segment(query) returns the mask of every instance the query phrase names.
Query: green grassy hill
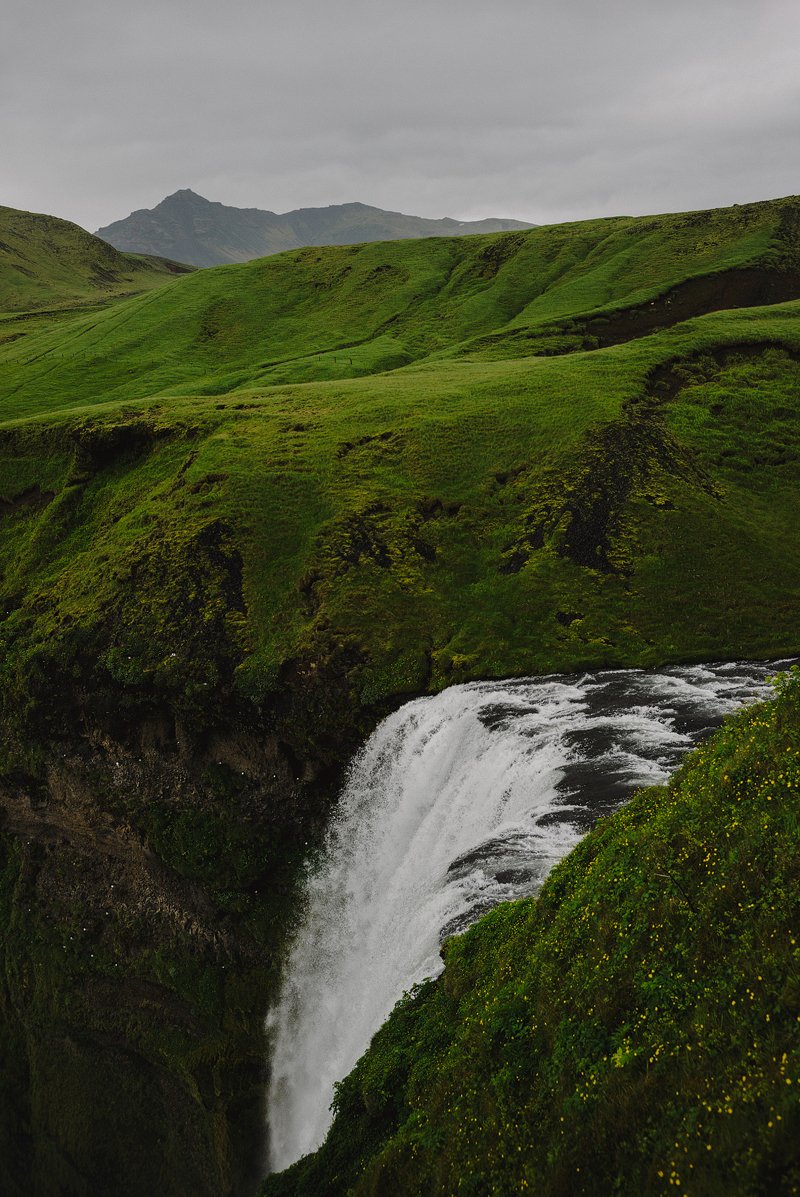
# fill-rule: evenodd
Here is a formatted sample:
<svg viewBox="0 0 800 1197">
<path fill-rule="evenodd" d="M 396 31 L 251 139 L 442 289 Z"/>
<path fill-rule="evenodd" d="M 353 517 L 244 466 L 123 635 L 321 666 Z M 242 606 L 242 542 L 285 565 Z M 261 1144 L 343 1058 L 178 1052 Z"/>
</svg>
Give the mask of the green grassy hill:
<svg viewBox="0 0 800 1197">
<path fill-rule="evenodd" d="M 0 837 L 0 1042 L 8 1067 L 0 1087 L 0 1183 L 12 1196 L 88 1197 L 113 1181 L 119 1197 L 251 1195 L 261 1155 L 265 1005 L 274 991 L 302 858 L 321 831 L 349 756 L 381 715 L 407 697 L 473 678 L 705 659 L 791 655 L 800 651 L 800 201 L 790 199 L 713 212 L 592 222 L 480 237 L 299 250 L 256 262 L 193 273 L 127 299 L 99 293 L 88 272 L 36 316 L 0 318 L 0 799 L 7 819 Z M 54 298 L 62 258 L 41 248 L 35 273 Z"/>
<path fill-rule="evenodd" d="M 190 268 L 162 259 L 121 253 L 76 225 L 54 217 L 0 207 L 0 313 L 18 313 L 40 308 L 78 304 L 94 304 L 149 289 L 162 284 L 178 274 L 187 273 Z M 7 340 L 8 329 L 5 320 L 0 328 L 0 344 Z"/>
<path fill-rule="evenodd" d="M 591 349 L 634 338 L 710 311 L 775 303 L 800 295 L 796 202 L 784 201 L 728 210 L 639 220 L 619 218 L 491 236 L 299 250 L 251 263 L 207 271 L 53 331 L 45 329 L 13 344 L 0 358 L 0 401 L 7 416 L 31 414 L 38 409 L 164 394 L 224 394 L 246 388 L 364 376 L 445 356 L 491 361 Z M 3 400 L 10 392 L 20 397 L 11 404 Z"/>
<path fill-rule="evenodd" d="M 491 1194 L 506 1197 L 528 1192 L 553 1197 L 686 1193 L 706 1197 L 787 1197 L 800 1193 L 800 947 L 796 936 L 800 911 L 800 672 L 785 676 L 779 696 L 736 717 L 686 762 L 667 788 L 642 791 L 624 810 L 604 821 L 555 869 L 538 899 L 506 904 L 445 945 L 445 974 L 403 999 L 336 1095 L 336 1119 L 323 1149 L 266 1183 L 263 1197 Z"/>
<path fill-rule="evenodd" d="M 356 690 L 375 699 L 475 677 L 537 670 L 791 652 L 797 647 L 800 552 L 795 530 L 800 501 L 800 431 L 795 413 L 800 375 L 800 336 L 791 306 L 766 316 L 749 312 L 700 320 L 682 334 L 575 357 L 508 363 L 446 362 L 364 380 L 252 392 L 220 401 L 190 398 L 87 409 L 6 424 L 0 459 L 7 515 L 0 527 L 0 568 L 12 608 L 3 629 L 7 652 L 16 641 L 50 654 L 84 630 L 103 661 L 108 603 L 126 612 L 112 635 L 157 672 L 175 647 L 189 675 L 200 668 L 199 657 L 182 649 L 192 629 L 179 624 L 165 637 L 170 589 L 183 586 L 183 573 L 168 573 L 158 597 L 126 584 L 132 558 L 154 562 L 178 552 L 190 566 L 193 539 L 221 521 L 241 558 L 248 618 L 238 634 L 241 685 L 271 689 L 286 661 L 322 659 L 348 646 Z M 189 683 L 179 672 L 176 694 Z"/>
<path fill-rule="evenodd" d="M 4 497 L 18 517 L 6 521 L 4 587 L 16 598 L 6 635 L 19 624 L 54 652 L 62 628 L 99 629 L 112 590 L 146 631 L 147 653 L 163 651 L 156 614 L 113 580 L 130 555 L 156 556 L 223 520 L 242 558 L 247 614 L 239 676 L 243 684 L 270 688 L 286 661 L 324 657 L 347 645 L 358 691 L 375 698 L 489 674 L 788 651 L 797 647 L 800 546 L 793 535 L 800 483 L 796 400 L 800 349 L 797 302 L 768 303 L 799 291 L 796 203 L 785 201 L 726 211 L 640 220 L 615 220 L 481 238 L 311 250 L 199 273 L 102 311 L 27 333 L 0 352 L 0 408 L 5 416 Z M 722 302 L 754 304 L 685 319 L 687 288 L 703 310 Z M 600 326 L 631 339 L 592 350 Z M 13 505 L 30 492 L 53 497 L 47 504 Z"/>
</svg>

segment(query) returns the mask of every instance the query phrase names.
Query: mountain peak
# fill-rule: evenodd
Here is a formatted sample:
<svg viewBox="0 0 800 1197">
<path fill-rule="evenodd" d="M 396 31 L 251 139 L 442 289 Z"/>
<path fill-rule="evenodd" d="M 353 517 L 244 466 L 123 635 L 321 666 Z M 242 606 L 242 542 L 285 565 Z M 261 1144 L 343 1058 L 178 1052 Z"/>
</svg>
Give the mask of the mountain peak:
<svg viewBox="0 0 800 1197">
<path fill-rule="evenodd" d="M 243 261 L 305 246 L 360 243 L 476 233 L 489 233 L 533 227 L 520 221 L 497 219 L 461 223 L 449 219 L 436 220 L 383 210 L 358 201 L 319 208 L 305 208 L 281 214 L 254 208 L 242 209 L 207 200 L 189 188 L 182 188 L 163 199 L 153 210 L 138 210 L 127 218 L 98 230 L 96 234 L 120 250 L 164 257 L 202 267 Z"/>
<path fill-rule="evenodd" d="M 160 202 L 159 207 L 164 204 L 174 200 L 182 201 L 187 200 L 199 201 L 202 203 L 207 204 L 211 202 L 189 188 L 184 188 L 177 190 L 166 197 Z"/>
</svg>

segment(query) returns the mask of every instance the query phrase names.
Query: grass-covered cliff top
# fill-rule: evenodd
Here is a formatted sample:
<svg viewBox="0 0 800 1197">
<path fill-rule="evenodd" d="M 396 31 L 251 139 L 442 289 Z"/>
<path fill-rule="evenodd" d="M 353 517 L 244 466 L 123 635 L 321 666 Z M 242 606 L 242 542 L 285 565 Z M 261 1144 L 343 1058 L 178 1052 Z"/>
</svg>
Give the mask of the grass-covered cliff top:
<svg viewBox="0 0 800 1197">
<path fill-rule="evenodd" d="M 602 822 L 552 873 L 539 898 L 503 905 L 444 948 L 445 972 L 403 999 L 337 1094 L 335 1122 L 323 1149 L 266 1183 L 265 1197 L 491 1194 L 504 1197 L 530 1192 L 543 1197 L 680 1194 L 727 1197 L 790 1196 L 800 1188 L 800 672 L 783 677 L 775 699 L 740 713 L 688 759 L 666 788 L 644 790 L 621 812 Z"/>
<path fill-rule="evenodd" d="M 204 271 L 90 314 L 34 322 L 0 348 L 0 585 L 6 616 L 2 629 L 7 693 L 33 695 L 73 659 L 123 696 L 149 695 L 201 706 L 233 677 L 241 692 L 260 699 L 280 688 L 288 670 L 346 672 L 355 700 L 370 702 L 480 676 L 709 657 L 781 654 L 797 650 L 800 547 L 795 534 L 800 486 L 798 323 L 798 203 L 788 200 L 706 213 L 592 222 L 485 237 L 304 250 L 244 265 Z"/>
</svg>

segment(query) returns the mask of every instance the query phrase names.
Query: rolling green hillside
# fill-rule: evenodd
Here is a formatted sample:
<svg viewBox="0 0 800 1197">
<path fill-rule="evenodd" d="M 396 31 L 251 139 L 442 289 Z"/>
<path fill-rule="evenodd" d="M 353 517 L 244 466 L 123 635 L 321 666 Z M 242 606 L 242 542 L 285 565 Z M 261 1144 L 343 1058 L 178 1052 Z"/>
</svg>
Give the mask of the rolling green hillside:
<svg viewBox="0 0 800 1197">
<path fill-rule="evenodd" d="M 242 558 L 247 617 L 238 634 L 241 683 L 270 689 L 288 660 L 320 658 L 347 644 L 356 688 L 376 698 L 474 677 L 550 669 L 790 652 L 797 647 L 800 547 L 794 533 L 800 501 L 800 432 L 795 412 L 800 378 L 800 338 L 792 305 L 765 314 L 748 312 L 699 319 L 681 333 L 596 353 L 524 362 L 430 364 L 373 379 L 241 393 L 224 401 L 188 398 L 92 408 L 6 425 L 1 461 L 7 515 L 0 532 L 4 591 L 14 600 L 3 630 L 8 651 L 17 641 L 49 655 L 81 633 L 103 658 L 108 604 L 127 612 L 112 634 L 160 677 L 167 645 L 160 622 L 183 575 L 166 574 L 157 604 L 126 582 L 134 559 L 155 564 L 164 553 L 191 556 L 193 539 L 219 525 Z M 202 667 L 197 654 L 167 661 L 175 698 Z"/>
<path fill-rule="evenodd" d="M 140 399 L 150 394 L 225 393 L 245 388 L 363 376 L 446 355 L 487 361 L 566 352 L 631 339 L 708 311 L 777 302 L 800 294 L 796 203 L 784 201 L 715 212 L 653 218 L 605 220 L 494 236 L 300 250 L 240 266 L 198 272 L 167 289 L 145 295 L 51 332 L 45 329 L 17 341 L 0 356 L 0 401 L 7 416 L 108 399 Z"/>
<path fill-rule="evenodd" d="M 6 417 L 5 500 L 21 517 L 7 523 L 5 587 L 20 599 L 6 634 L 19 624 L 53 650 L 62 629 L 95 629 L 112 592 L 129 604 L 114 577 L 131 553 L 150 557 L 222 520 L 242 558 L 247 612 L 239 677 L 269 688 L 283 663 L 350 647 L 357 688 L 376 697 L 464 678 L 537 669 L 788 651 L 797 646 L 800 547 L 791 533 L 798 508 L 798 302 L 736 307 L 686 320 L 687 292 L 700 308 L 783 299 L 800 290 L 796 263 L 797 205 L 787 201 L 698 215 L 610 221 L 482 238 L 305 251 L 196 274 L 93 315 L 26 334 L 0 355 L 0 404 Z M 162 649 L 154 614 L 136 598 L 135 623 L 147 622 L 148 653 Z M 601 325 L 631 339 L 593 350 Z M 13 507 L 32 488 L 56 501 Z"/>
<path fill-rule="evenodd" d="M 92 304 L 149 289 L 191 269 L 170 261 L 121 253 L 76 225 L 54 217 L 0 207 L 0 313 L 17 313 L 39 308 L 75 304 Z M 0 324 L 0 344 L 7 340 L 10 331 L 6 320 Z"/>
<path fill-rule="evenodd" d="M 800 200 L 790 199 L 706 213 L 598 221 L 489 236 L 312 249 L 190 274 L 129 298 L 99 297 L 89 275 L 35 318 L 0 320 L 0 896 L 0 1043 L 7 1066 L 0 1084 L 0 1187 L 14 1197 L 93 1197 L 114 1179 L 115 1197 L 251 1196 L 263 1168 L 264 1010 L 275 990 L 301 862 L 321 833 L 349 757 L 381 715 L 407 697 L 473 678 L 718 658 L 786 656 L 800 651 Z M 52 294 L 62 258 L 49 253 L 36 270 Z"/>
</svg>

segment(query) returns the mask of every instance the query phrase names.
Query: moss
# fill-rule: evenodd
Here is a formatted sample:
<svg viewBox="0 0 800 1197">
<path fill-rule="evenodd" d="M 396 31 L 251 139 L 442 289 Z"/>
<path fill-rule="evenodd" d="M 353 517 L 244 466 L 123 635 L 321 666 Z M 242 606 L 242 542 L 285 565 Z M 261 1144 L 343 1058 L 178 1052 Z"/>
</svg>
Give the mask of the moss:
<svg viewBox="0 0 800 1197">
<path fill-rule="evenodd" d="M 153 803 L 148 809 L 148 841 L 164 862 L 181 874 L 195 880 L 204 882 L 215 890 L 242 889 L 254 883 L 263 872 L 266 855 L 265 847 L 245 823 L 232 825 L 225 807 L 215 810 L 200 810 L 174 809 L 168 804 Z"/>
<path fill-rule="evenodd" d="M 205 943 L 195 934 L 175 937 L 163 912 L 138 913 L 121 868 L 111 872 L 117 884 L 106 878 L 106 910 L 85 903 L 94 885 L 77 881 L 75 858 L 4 836 L 5 865 L 0 892 L 6 917 L 0 937 L 2 1033 L 8 1047 L 2 1087 L 2 1130 L 8 1146 L 0 1165 L 3 1192 L 43 1194 L 113 1192 L 133 1195 L 155 1188 L 160 1192 L 211 1194 L 241 1189 L 253 1181 L 253 1143 L 258 1141 L 257 1113 L 263 1082 L 264 1041 L 260 1023 L 261 995 L 275 980 L 268 961 L 243 961 L 231 945 Z M 40 903 L 43 891 L 51 897 L 47 909 Z M 95 874 L 104 867 L 94 859 Z"/>
</svg>

